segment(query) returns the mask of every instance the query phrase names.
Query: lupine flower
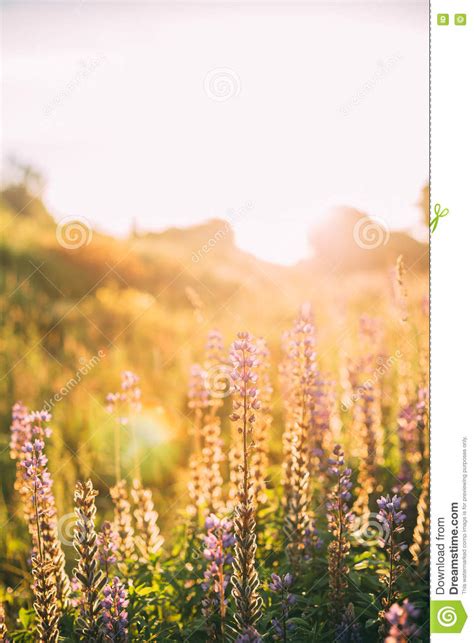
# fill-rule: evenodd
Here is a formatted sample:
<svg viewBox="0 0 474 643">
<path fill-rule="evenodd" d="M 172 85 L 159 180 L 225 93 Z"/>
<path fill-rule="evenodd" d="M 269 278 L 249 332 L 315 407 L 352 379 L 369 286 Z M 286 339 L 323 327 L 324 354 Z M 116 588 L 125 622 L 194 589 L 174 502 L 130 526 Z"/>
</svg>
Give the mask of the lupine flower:
<svg viewBox="0 0 474 643">
<path fill-rule="evenodd" d="M 32 557 L 32 565 L 34 602 L 33 606 L 37 619 L 36 628 L 38 636 L 38 640 L 42 643 L 56 643 L 59 639 L 59 618 L 60 616 L 57 601 L 56 569 L 52 560 L 44 558 L 42 554 L 38 553 Z"/>
<path fill-rule="evenodd" d="M 81 599 L 82 593 L 81 589 L 81 584 L 78 579 L 74 576 L 72 576 L 70 585 L 71 589 L 69 600 L 69 604 L 75 609 L 79 608 L 81 604 Z"/>
<path fill-rule="evenodd" d="M 400 313 L 400 321 L 404 323 L 408 322 L 408 296 L 405 282 L 406 274 L 406 270 L 402 254 L 397 259 L 395 272 L 397 301 Z"/>
<path fill-rule="evenodd" d="M 356 618 L 353 604 L 349 602 L 344 612 L 341 622 L 336 626 L 335 633 L 335 639 L 337 643 L 363 643 L 361 628 Z"/>
<path fill-rule="evenodd" d="M 31 443 L 32 437 L 31 425 L 28 418 L 29 415 L 28 410 L 21 402 L 16 402 L 12 408 L 12 422 L 10 428 L 11 433 L 10 444 L 10 457 L 16 461 L 16 474 L 14 487 L 20 497 L 24 516 L 34 547 L 37 539 L 37 531 L 36 518 L 29 488 L 25 483 L 24 477 L 25 471 L 22 462 L 26 454 L 24 447 L 26 443 Z"/>
<path fill-rule="evenodd" d="M 46 424 L 51 421 L 51 414 L 46 411 L 42 410 L 40 411 L 35 411 L 31 412 L 27 418 L 27 420 L 31 427 L 32 436 L 41 439 L 49 438 L 52 434 L 52 429 Z"/>
<path fill-rule="evenodd" d="M 103 609 L 102 616 L 102 626 L 101 630 L 105 640 L 115 643 L 125 643 L 128 639 L 128 618 L 127 609 L 129 602 L 127 596 L 127 591 L 125 587 L 118 577 L 114 577 L 112 583 L 105 586 L 103 591 L 104 597 L 101 603 Z"/>
<path fill-rule="evenodd" d="M 288 541 L 287 551 L 293 568 L 297 571 L 304 557 L 304 542 L 305 534 L 310 518 L 311 493 L 310 478 L 310 435 L 314 406 L 315 380 L 317 372 L 316 365 L 314 330 L 311 311 L 304 310 L 297 319 L 288 341 L 288 358 L 290 362 L 290 387 L 287 405 L 287 426 L 285 430 L 286 454 L 287 459 L 284 466 L 284 483 L 286 498 L 285 531 Z"/>
<path fill-rule="evenodd" d="M 46 468 L 47 459 L 43 452 L 44 442 L 39 439 L 35 439 L 31 442 L 26 442 L 22 448 L 24 455 L 21 464 L 24 470 L 24 479 L 31 498 L 32 506 L 31 511 L 36 528 L 32 558 L 33 589 L 34 601 L 33 606 L 37 617 L 36 630 L 40 641 L 49 642 L 56 642 L 59 637 L 59 616 L 57 592 L 58 588 L 57 575 L 58 569 L 56 560 L 50 557 L 51 550 L 46 548 L 43 538 L 44 536 L 40 519 L 48 526 L 53 510 L 50 501 L 50 479 Z M 48 545 L 52 544 L 48 540 Z"/>
<path fill-rule="evenodd" d="M 329 439 L 331 431 L 331 419 L 333 412 L 335 383 L 318 373 L 315 376 L 312 415 L 310 426 L 310 435 L 309 435 L 311 447 L 310 454 L 310 468 L 313 476 L 316 472 L 321 473 L 324 467 L 323 455 L 327 450 L 326 445 Z"/>
<path fill-rule="evenodd" d="M 139 383 L 139 377 L 131 371 L 126 370 L 121 373 L 121 388 L 120 392 L 110 393 L 106 396 L 106 408 L 107 412 L 117 414 L 118 429 L 115 432 L 115 462 L 116 484 L 120 481 L 121 477 L 120 456 L 120 429 L 128 425 L 130 421 L 130 416 L 140 412 L 141 408 L 141 390 L 138 385 Z M 138 479 L 140 475 L 138 461 L 138 457 L 135 430 L 132 424 L 132 437 L 134 444 L 135 475 Z"/>
<path fill-rule="evenodd" d="M 239 634 L 235 640 L 235 643 L 262 643 L 262 638 L 254 627 L 248 627 Z"/>
<path fill-rule="evenodd" d="M 144 488 L 138 480 L 135 480 L 132 488 L 132 497 L 135 507 L 133 514 L 136 522 L 135 538 L 135 542 L 145 561 L 149 558 L 150 554 L 156 554 L 163 543 L 163 538 L 160 533 L 158 525 L 158 514 L 155 510 L 151 490 Z"/>
<path fill-rule="evenodd" d="M 401 605 L 397 603 L 392 604 L 385 614 L 385 618 L 390 626 L 388 635 L 385 639 L 385 643 L 408 643 L 412 638 L 417 636 L 419 632 L 419 627 L 412 622 L 419 617 L 420 611 L 411 604 L 406 598 Z"/>
<path fill-rule="evenodd" d="M 429 454 L 425 452 L 429 447 L 429 435 L 427 440 L 426 432 L 428 425 L 428 414 L 429 392 L 428 388 L 425 384 L 418 386 L 418 398 L 416 406 L 417 423 L 420 442 L 420 450 L 423 457 L 426 458 Z"/>
<path fill-rule="evenodd" d="M 51 417 L 47 412 L 33 412 L 25 420 L 31 428 L 31 441 L 26 441 L 21 448 L 21 456 L 17 461 L 23 482 L 20 488 L 20 493 L 24 506 L 24 512 L 33 545 L 32 557 L 40 556 L 43 562 L 52 561 L 56 579 L 56 599 L 60 605 L 66 607 L 70 588 L 70 582 L 65 570 L 65 559 L 58 536 L 57 525 L 57 510 L 52 488 L 53 482 L 47 467 L 47 458 L 44 452 L 44 439 L 52 433 L 45 424 Z"/>
<path fill-rule="evenodd" d="M 382 334 L 383 325 L 381 319 L 369 316 L 370 315 L 362 314 L 359 319 L 359 331 L 361 338 L 365 339 L 371 346 L 376 345 L 380 342 Z"/>
<path fill-rule="evenodd" d="M 97 544 L 98 548 L 97 553 L 99 562 L 104 566 L 106 577 L 109 578 L 109 570 L 117 561 L 117 553 L 119 545 L 119 540 L 118 535 L 114 530 L 112 524 L 108 521 L 105 520 L 100 531 L 97 535 Z"/>
<path fill-rule="evenodd" d="M 189 512 L 193 515 L 197 517 L 199 513 L 199 508 L 203 505 L 205 492 L 204 487 L 206 483 L 203 462 L 203 441 L 202 430 L 204 411 L 207 406 L 209 394 L 205 385 L 205 373 L 199 364 L 194 364 L 191 368 L 188 392 L 188 406 L 192 413 L 192 436 L 194 443 L 193 451 L 190 457 L 189 464 L 191 475 L 188 487 L 191 503 L 189 507 Z"/>
<path fill-rule="evenodd" d="M 202 453 L 204 470 L 207 474 L 204 479 L 203 489 L 204 493 L 204 500 L 207 511 L 211 513 L 222 510 L 223 506 L 222 493 L 223 479 L 221 471 L 221 464 L 225 459 L 223 452 L 223 441 L 221 437 L 221 429 L 220 418 L 212 412 L 215 407 L 211 407 L 211 413 L 206 414 L 203 429 L 203 436 L 204 444 Z"/>
<path fill-rule="evenodd" d="M 281 617 L 272 619 L 273 635 L 273 640 L 288 642 L 288 635 L 295 629 L 293 624 L 288 623 L 289 615 L 291 607 L 296 601 L 296 596 L 290 593 L 290 588 L 293 583 L 293 577 L 288 573 L 282 577 L 272 572 L 271 581 L 268 586 L 270 590 L 276 594 L 278 598 L 277 601 L 280 607 L 281 613 Z"/>
<path fill-rule="evenodd" d="M 91 479 L 83 483 L 77 481 L 74 497 L 77 520 L 74 535 L 74 547 L 78 555 L 77 566 L 73 573 L 81 585 L 80 612 L 76 625 L 80 637 L 88 641 L 95 641 L 99 640 L 100 631 L 98 618 L 101 610 L 100 605 L 100 593 L 106 582 L 106 577 L 99 567 L 99 563 L 97 559 L 97 535 L 95 529 L 95 520 L 96 512 L 95 499 L 97 492 L 93 487 Z"/>
<path fill-rule="evenodd" d="M 223 452 L 223 441 L 221 435 L 221 421 L 217 411 L 222 407 L 226 384 L 223 382 L 220 388 L 218 381 L 213 384 L 218 387 L 217 394 L 208 395 L 208 407 L 205 412 L 203 426 L 203 448 L 202 452 L 203 466 L 206 473 L 203 483 L 206 507 L 209 513 L 214 513 L 223 509 L 222 491 L 223 481 L 221 470 L 221 463 L 225 460 Z M 224 360 L 222 335 L 218 330 L 209 331 L 206 347 L 204 366 L 206 389 L 210 386 L 210 374 L 220 373 L 225 374 L 226 365 Z"/>
<path fill-rule="evenodd" d="M 344 455 L 341 445 L 336 445 L 333 452 L 333 457 L 328 460 L 328 474 L 333 478 L 334 484 L 327 503 L 327 510 L 328 528 L 333 538 L 328 548 L 328 565 L 331 605 L 331 609 L 336 616 L 342 617 L 344 606 L 346 589 L 348 584 L 346 577 L 349 571 L 345 561 L 350 549 L 348 535 L 352 519 L 352 514 L 349 508 L 349 502 L 351 498 L 350 490 L 352 485 L 350 479 L 352 471 L 345 466 Z"/>
<path fill-rule="evenodd" d="M 413 535 L 413 542 L 409 549 L 411 555 L 412 555 L 414 564 L 419 566 L 424 550 L 428 551 L 429 528 L 430 516 L 429 518 L 428 502 L 430 482 L 430 478 L 429 471 L 426 471 L 423 477 L 421 491 L 418 501 L 417 508 L 417 520 Z"/>
<path fill-rule="evenodd" d="M 383 529 L 384 535 L 379 541 L 380 546 L 386 550 L 388 558 L 388 568 L 385 573 L 380 575 L 380 580 L 387 588 L 387 595 L 382 600 L 383 606 L 387 608 L 397 599 L 397 593 L 395 590 L 395 584 L 403 569 L 400 563 L 401 554 L 406 548 L 405 543 L 399 541 L 399 536 L 404 530 L 404 524 L 406 517 L 401 508 L 401 499 L 396 494 L 392 497 L 388 496 L 383 496 L 376 501 L 379 508 L 377 519 L 381 524 Z"/>
<path fill-rule="evenodd" d="M 256 365 L 259 388 L 259 399 L 261 407 L 253 432 L 253 441 L 254 445 L 252 451 L 251 458 L 254 480 L 253 484 L 255 499 L 258 504 L 263 504 L 267 501 L 266 490 L 266 482 L 268 463 L 268 457 L 270 430 L 272 422 L 271 403 L 271 398 L 273 390 L 270 378 L 270 367 L 269 358 L 270 354 L 266 343 L 263 338 L 259 338 L 256 344 L 257 352 L 256 354 L 258 362 Z"/>
<path fill-rule="evenodd" d="M 380 400 L 374 389 L 374 384 L 367 382 L 359 389 L 359 396 L 356 402 L 354 411 L 356 416 L 356 421 L 361 428 L 362 448 L 357 481 L 357 492 L 353 510 L 357 515 L 367 518 L 370 512 L 369 508 L 370 498 L 375 489 L 376 485 L 377 441 L 376 436 L 379 425 L 379 408 Z"/>
<path fill-rule="evenodd" d="M 315 520 L 310 518 L 306 527 L 303 538 L 304 550 L 303 558 L 307 561 L 312 560 L 317 552 L 322 546 L 322 541 L 319 535 Z"/>
<path fill-rule="evenodd" d="M 21 402 L 16 402 L 12 408 L 12 422 L 10 428 L 11 433 L 10 444 L 10 457 L 18 461 L 22 459 L 23 455 L 22 449 L 25 443 L 31 441 L 32 433 L 28 410 Z"/>
<path fill-rule="evenodd" d="M 204 580 L 202 587 L 206 593 L 202 606 L 202 612 L 206 622 L 206 629 L 211 640 L 223 640 L 225 629 L 225 620 L 228 602 L 226 596 L 226 591 L 230 578 L 231 565 L 233 561 L 232 550 L 235 544 L 235 538 L 232 533 L 232 522 L 225 518 L 219 519 L 216 515 L 212 514 L 206 518 L 205 525 L 207 533 L 203 541 L 204 545 L 203 556 L 209 563 L 204 575 Z"/>
<path fill-rule="evenodd" d="M 257 377 L 255 370 L 256 360 L 255 355 L 256 349 L 247 332 L 241 332 L 232 346 L 231 359 L 234 369 L 232 373 L 233 387 L 233 412 L 230 419 L 237 423 L 237 430 L 242 439 L 242 475 L 239 493 L 239 502 L 234 513 L 234 531 L 236 541 L 232 580 L 232 592 L 236 605 L 235 618 L 241 635 L 252 629 L 259 619 L 262 603 L 262 599 L 258 592 L 259 580 L 255 565 L 256 543 L 255 526 L 255 506 L 251 483 L 250 458 L 250 445 L 253 426 L 256 420 L 255 413 L 260 407 L 256 385 Z"/>
<path fill-rule="evenodd" d="M 401 407 L 397 421 L 401 460 L 400 469 L 397 476 L 399 480 L 410 483 L 413 479 L 413 473 L 416 468 L 418 462 L 419 446 L 419 438 L 416 403 L 409 401 Z"/>
<path fill-rule="evenodd" d="M 121 479 L 115 486 L 110 489 L 110 493 L 114 506 L 114 515 L 113 528 L 118 536 L 119 547 L 117 552 L 119 560 L 121 562 L 132 557 L 135 549 L 134 538 L 134 530 L 132 524 L 132 511 L 128 493 L 126 481 Z"/>
</svg>

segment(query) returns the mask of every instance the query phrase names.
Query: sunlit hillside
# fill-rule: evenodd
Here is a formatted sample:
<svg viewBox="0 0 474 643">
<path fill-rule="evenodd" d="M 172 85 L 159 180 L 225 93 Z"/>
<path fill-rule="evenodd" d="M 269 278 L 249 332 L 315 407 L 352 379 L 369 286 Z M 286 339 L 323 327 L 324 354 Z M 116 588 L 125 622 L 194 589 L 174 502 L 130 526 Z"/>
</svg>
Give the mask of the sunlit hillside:
<svg viewBox="0 0 474 643">
<path fill-rule="evenodd" d="M 287 520 L 275 508 L 280 496 L 281 460 L 288 456 L 284 438 L 289 416 L 286 382 L 288 332 L 298 314 L 301 321 L 314 315 L 317 368 L 333 384 L 334 403 L 330 411 L 331 436 L 318 446 L 332 450 L 336 439 L 348 447 L 348 460 L 357 472 L 360 452 L 349 448 L 357 420 L 351 399 L 351 369 L 368 349 L 367 338 L 377 337 L 377 364 L 398 363 L 386 371 L 380 391 L 381 445 L 385 459 L 377 489 L 387 492 L 401 483 L 385 472 L 407 466 L 411 471 L 405 482 L 421 487 L 426 455 L 421 446 L 404 461 L 396 440 L 405 440 L 399 415 L 424 383 L 427 340 L 427 247 L 403 234 L 378 229 L 389 238 L 375 243 L 370 236 L 357 243 L 354 232 L 364 215 L 350 210 L 314 232 L 315 258 L 288 268 L 264 262 L 237 248 L 230 223 L 218 218 L 190 228 L 174 228 L 158 233 L 131 232 L 126 240 L 106 236 L 79 219 L 68 226 L 55 221 L 39 198 L 33 198 L 23 184 L 4 188 L 0 204 L 1 248 L 1 385 L 0 389 L 2 513 L 0 572 L 7 592 L 3 597 L 13 610 L 29 603 L 29 540 L 14 488 L 15 466 L 9 455 L 11 405 L 20 399 L 29 408 L 51 412 L 53 432 L 48 444 L 49 467 L 52 475 L 58 516 L 72 516 L 74 482 L 90 477 L 99 493 L 97 503 L 100 519 L 113 516 L 109 490 L 116 477 L 116 418 L 107 411 L 106 395 L 117 391 L 123 370 L 139 375 L 142 405 L 133 418 L 134 436 L 125 424 L 119 448 L 123 476 L 132 479 L 140 469 L 143 483 L 151 489 L 159 513 L 168 567 L 184 554 L 172 542 L 178 516 L 189 516 L 190 490 L 196 445 L 193 435 L 196 421 L 187 384 L 193 363 L 204 363 L 209 332 L 216 328 L 223 334 L 224 356 L 216 377 L 230 391 L 229 346 L 242 329 L 268 341 L 268 377 L 272 387 L 267 480 L 270 503 L 279 517 L 270 530 L 279 529 L 277 520 Z M 207 638 L 174 638 L 178 632 L 201 631 L 198 583 L 184 579 L 184 586 L 192 588 L 189 606 L 177 616 L 171 604 L 160 615 L 159 636 L 173 640 L 203 640 Z M 231 455 L 236 439 L 229 420 L 231 400 L 227 393 L 219 397 L 218 413 L 226 459 L 222 463 L 223 487 L 231 502 L 235 473 Z M 418 496 L 407 489 L 409 539 L 413 537 Z M 376 568 L 376 557 L 368 561 L 356 546 L 355 568 Z M 276 532 L 259 532 L 259 545 L 270 548 Z M 321 494 L 329 483 L 316 475 L 313 493 Z M 65 548 L 67 571 L 73 570 L 74 548 Z M 370 640 L 374 640 L 378 608 L 367 607 L 373 620 Z M 139 637 L 142 616 L 137 615 L 135 640 L 165 640 Z M 414 581 L 408 575 L 401 587 L 406 594 Z M 375 489 L 365 508 L 374 512 Z M 314 517 L 320 530 L 324 512 Z M 409 373 L 406 392 L 399 387 Z M 309 620 L 309 626 L 320 632 L 320 625 Z M 300 620 L 305 618 L 305 608 L 297 609 Z M 357 479 L 363 484 L 362 468 Z"/>
</svg>

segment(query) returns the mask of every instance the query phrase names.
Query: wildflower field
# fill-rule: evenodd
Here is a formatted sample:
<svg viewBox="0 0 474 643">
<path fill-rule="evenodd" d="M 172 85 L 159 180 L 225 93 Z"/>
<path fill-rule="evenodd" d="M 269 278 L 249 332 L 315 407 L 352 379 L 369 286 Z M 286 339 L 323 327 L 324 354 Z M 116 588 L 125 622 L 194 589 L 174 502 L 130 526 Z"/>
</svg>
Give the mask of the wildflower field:
<svg viewBox="0 0 474 643">
<path fill-rule="evenodd" d="M 93 459 L 92 451 L 75 452 L 74 480 L 62 467 L 57 434 L 67 436 L 68 412 L 75 413 L 76 390 L 45 401 L 37 390 L 33 399 L 14 400 L 9 441 L 11 464 L 3 481 L 5 498 L 0 641 L 57 641 L 428 641 L 428 445 L 428 319 L 425 277 L 408 274 L 401 256 L 394 267 L 375 279 L 346 278 L 331 301 L 312 284 L 311 299 L 276 322 L 261 310 L 269 334 L 254 332 L 259 307 L 234 321 L 243 329 L 234 334 L 209 324 L 196 292 L 187 293 L 192 305 L 186 315 L 199 330 L 184 361 L 189 380 L 172 375 L 160 397 L 162 416 L 167 406 L 166 391 L 182 399 L 175 421 L 181 427 L 176 447 L 163 446 L 166 458 L 149 460 L 144 435 L 157 428 L 146 418 L 148 382 L 139 368 L 144 358 L 128 354 L 126 367 L 94 378 L 94 398 L 102 408 L 100 455 Z M 78 434 L 77 441 L 89 442 L 93 433 Z M 82 373 L 86 380 L 96 362 Z"/>
</svg>

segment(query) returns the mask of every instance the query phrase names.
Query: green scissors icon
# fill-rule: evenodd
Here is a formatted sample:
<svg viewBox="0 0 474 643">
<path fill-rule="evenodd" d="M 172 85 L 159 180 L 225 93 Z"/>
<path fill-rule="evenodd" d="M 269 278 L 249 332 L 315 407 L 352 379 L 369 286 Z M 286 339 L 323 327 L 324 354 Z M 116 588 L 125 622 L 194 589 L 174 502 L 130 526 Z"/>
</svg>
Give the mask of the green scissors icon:
<svg viewBox="0 0 474 643">
<path fill-rule="evenodd" d="M 436 229 L 438 225 L 439 219 L 444 217 L 448 215 L 449 213 L 449 209 L 445 208 L 441 211 L 441 206 L 438 202 L 434 207 L 434 211 L 435 215 L 431 221 L 430 220 L 429 226 L 432 234 Z"/>
</svg>

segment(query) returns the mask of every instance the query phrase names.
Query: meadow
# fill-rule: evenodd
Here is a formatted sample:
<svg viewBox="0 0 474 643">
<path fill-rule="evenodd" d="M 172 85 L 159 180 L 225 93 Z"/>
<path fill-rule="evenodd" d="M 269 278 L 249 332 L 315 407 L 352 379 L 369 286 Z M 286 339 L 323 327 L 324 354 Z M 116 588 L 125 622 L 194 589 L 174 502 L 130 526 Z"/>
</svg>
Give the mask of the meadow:
<svg viewBox="0 0 474 643">
<path fill-rule="evenodd" d="M 223 225 L 218 221 L 197 229 L 114 240 L 94 232 L 92 241 L 74 250 L 58 244 L 55 225 L 39 199 L 20 209 L 11 194 L 2 194 L 2 225 L 16 231 L 2 241 L 2 478 L 1 596 L 0 641 L 268 641 L 429 641 L 428 610 L 429 463 L 427 274 L 401 255 L 378 270 L 333 272 L 304 265 L 289 269 L 263 263 L 236 249 L 229 234 L 196 261 L 192 257 Z"/>
</svg>

